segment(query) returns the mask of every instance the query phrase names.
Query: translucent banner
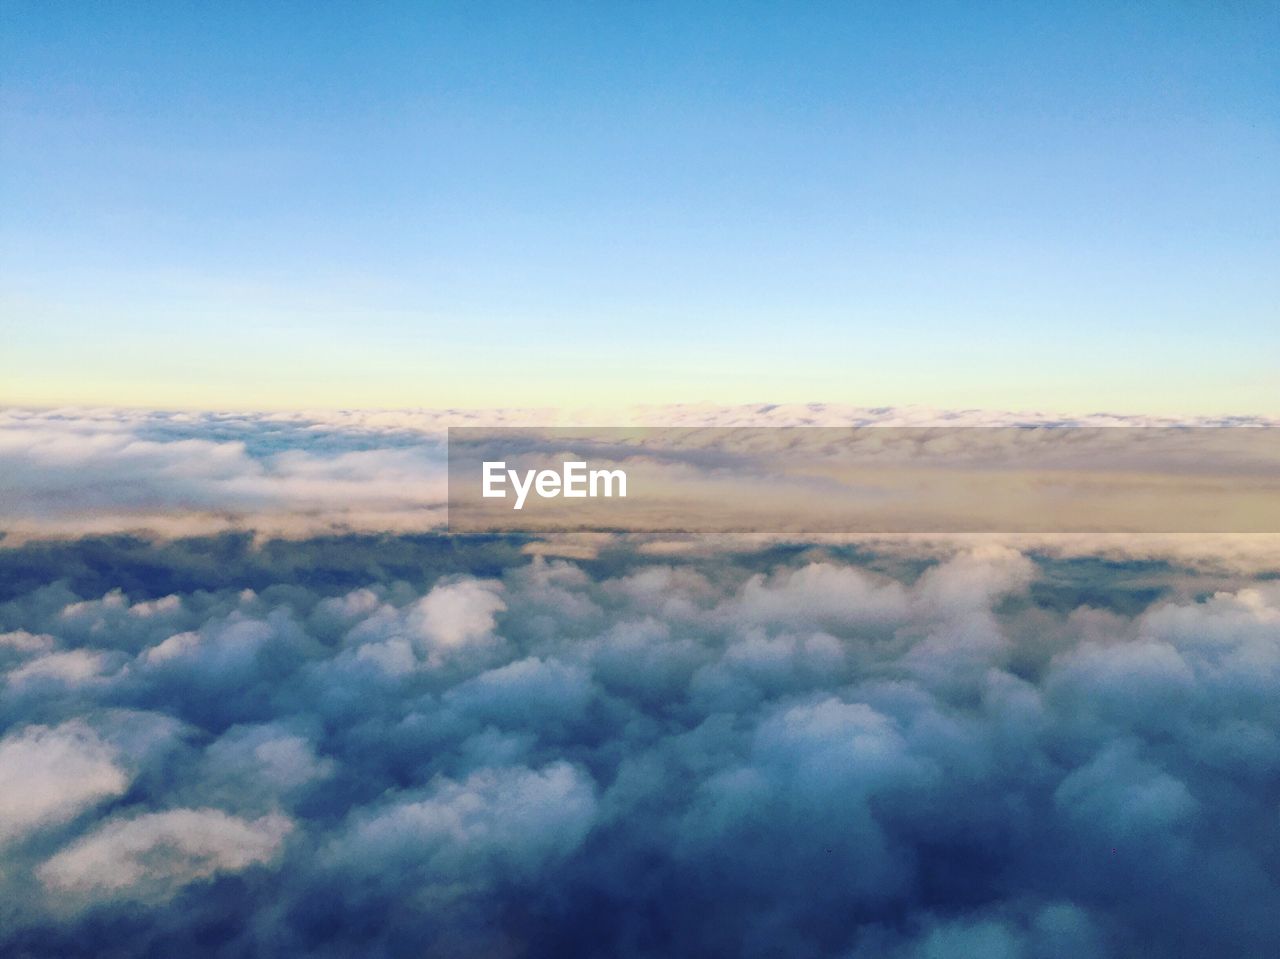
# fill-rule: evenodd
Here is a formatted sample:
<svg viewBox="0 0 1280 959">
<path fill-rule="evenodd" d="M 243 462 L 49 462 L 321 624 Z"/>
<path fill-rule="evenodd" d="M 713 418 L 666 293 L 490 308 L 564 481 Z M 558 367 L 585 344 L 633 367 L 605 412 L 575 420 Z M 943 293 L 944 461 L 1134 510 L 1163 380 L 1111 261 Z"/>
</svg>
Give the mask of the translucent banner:
<svg viewBox="0 0 1280 959">
<path fill-rule="evenodd" d="M 1280 429 L 1268 427 L 1037 427 L 527 428 L 450 428 L 449 433 L 449 526 L 453 532 L 531 532 L 584 531 L 750 533 L 1280 533 Z"/>
</svg>

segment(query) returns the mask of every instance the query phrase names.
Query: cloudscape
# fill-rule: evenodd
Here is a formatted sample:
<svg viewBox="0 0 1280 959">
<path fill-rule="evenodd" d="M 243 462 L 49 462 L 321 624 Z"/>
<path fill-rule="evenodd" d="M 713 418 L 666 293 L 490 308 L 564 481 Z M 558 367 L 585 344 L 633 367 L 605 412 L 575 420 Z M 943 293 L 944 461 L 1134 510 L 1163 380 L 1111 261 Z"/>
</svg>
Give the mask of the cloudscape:
<svg viewBox="0 0 1280 959">
<path fill-rule="evenodd" d="M 0 956 L 31 959 L 1272 959 L 1280 952 L 1280 156 L 1280 14 L 1274 4 L 611 2 L 91 4 L 8 1 L 0 9 Z"/>
<path fill-rule="evenodd" d="M 439 422 L 458 413 L 315 418 L 13 412 L 3 434 L 10 481 L 0 632 L 5 687 L 0 762 L 5 949 L 20 955 L 94 955 L 106 935 L 122 954 L 329 955 L 1159 956 L 1268 955 L 1278 935 L 1280 607 L 1276 537 L 751 538 L 455 536 L 441 526 Z M 805 415 L 897 423 L 901 413 L 809 408 Z M 777 411 L 701 410 L 703 420 L 737 423 Z"/>
<path fill-rule="evenodd" d="M 988 544 L 939 555 L 790 545 L 670 559 L 607 547 L 590 561 L 532 557 L 511 541 L 455 542 L 436 535 L 324 538 L 254 547 L 242 534 L 164 543 L 102 537 L 9 549 L 0 618 L 5 684 L 0 762 L 5 950 L 18 955 L 93 955 L 107 935 L 121 954 L 950 956 L 1267 956 L 1280 933 L 1275 784 L 1280 773 L 1280 593 L 1269 576 L 1212 577 L 1166 561 L 1065 559 Z"/>
</svg>

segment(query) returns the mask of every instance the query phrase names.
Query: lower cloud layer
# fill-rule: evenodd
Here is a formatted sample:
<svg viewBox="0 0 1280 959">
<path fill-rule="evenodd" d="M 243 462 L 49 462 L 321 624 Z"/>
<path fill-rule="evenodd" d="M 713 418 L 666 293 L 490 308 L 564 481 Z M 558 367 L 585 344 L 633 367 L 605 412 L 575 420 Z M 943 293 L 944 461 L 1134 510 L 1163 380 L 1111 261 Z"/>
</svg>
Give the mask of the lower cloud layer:
<svg viewBox="0 0 1280 959">
<path fill-rule="evenodd" d="M 1198 572 L 1169 561 L 1055 557 L 990 546 L 957 551 L 788 546 L 665 557 L 607 545 L 579 562 L 528 556 L 517 542 L 410 536 L 264 543 L 226 536 L 199 541 L 80 540 L 5 550 L 0 656 L 6 679 L 0 714 L 0 947 L 17 955 L 186 955 L 992 957 L 1272 956 L 1280 931 L 1280 589 L 1272 579 Z"/>
</svg>

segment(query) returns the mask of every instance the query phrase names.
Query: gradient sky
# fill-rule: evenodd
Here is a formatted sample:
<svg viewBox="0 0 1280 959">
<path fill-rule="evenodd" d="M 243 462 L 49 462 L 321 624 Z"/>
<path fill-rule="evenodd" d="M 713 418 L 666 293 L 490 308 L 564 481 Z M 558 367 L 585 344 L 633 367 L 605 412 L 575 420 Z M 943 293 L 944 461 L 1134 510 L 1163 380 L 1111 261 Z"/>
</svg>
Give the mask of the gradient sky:
<svg viewBox="0 0 1280 959">
<path fill-rule="evenodd" d="M 1280 6 L 1241 0 L 1087 4 L 987 3 L 71 4 L 7 0 L 1 8 L 0 402 L 214 407 L 567 405 L 608 407 L 634 403 L 800 401 L 1148 412 L 1280 412 Z"/>
</svg>

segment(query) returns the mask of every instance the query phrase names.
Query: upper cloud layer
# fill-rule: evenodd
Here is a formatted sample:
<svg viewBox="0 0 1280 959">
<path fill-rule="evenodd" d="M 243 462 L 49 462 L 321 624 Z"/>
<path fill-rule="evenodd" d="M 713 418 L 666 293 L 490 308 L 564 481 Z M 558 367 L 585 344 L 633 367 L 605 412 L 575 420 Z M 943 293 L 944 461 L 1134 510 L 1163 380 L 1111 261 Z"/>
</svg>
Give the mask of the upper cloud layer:
<svg viewBox="0 0 1280 959">
<path fill-rule="evenodd" d="M 267 535 L 300 536 L 343 531 L 424 531 L 442 527 L 447 516 L 446 429 L 451 426 L 548 426 L 574 421 L 574 414 L 544 410 L 355 412 L 247 414 L 171 413 L 130 410 L 7 410 L 0 411 L 0 463 L 6 476 L 0 528 L 13 541 L 43 536 L 125 532 L 178 536 L 244 529 Z M 1170 419 L 1105 415 L 1069 418 L 1030 414 L 851 408 L 815 404 L 806 406 L 669 407 L 635 410 L 622 420 L 665 426 L 958 426 L 1033 424 L 1115 425 L 1169 425 Z M 1197 424 L 1262 424 L 1264 419 L 1196 419 Z"/>
</svg>

